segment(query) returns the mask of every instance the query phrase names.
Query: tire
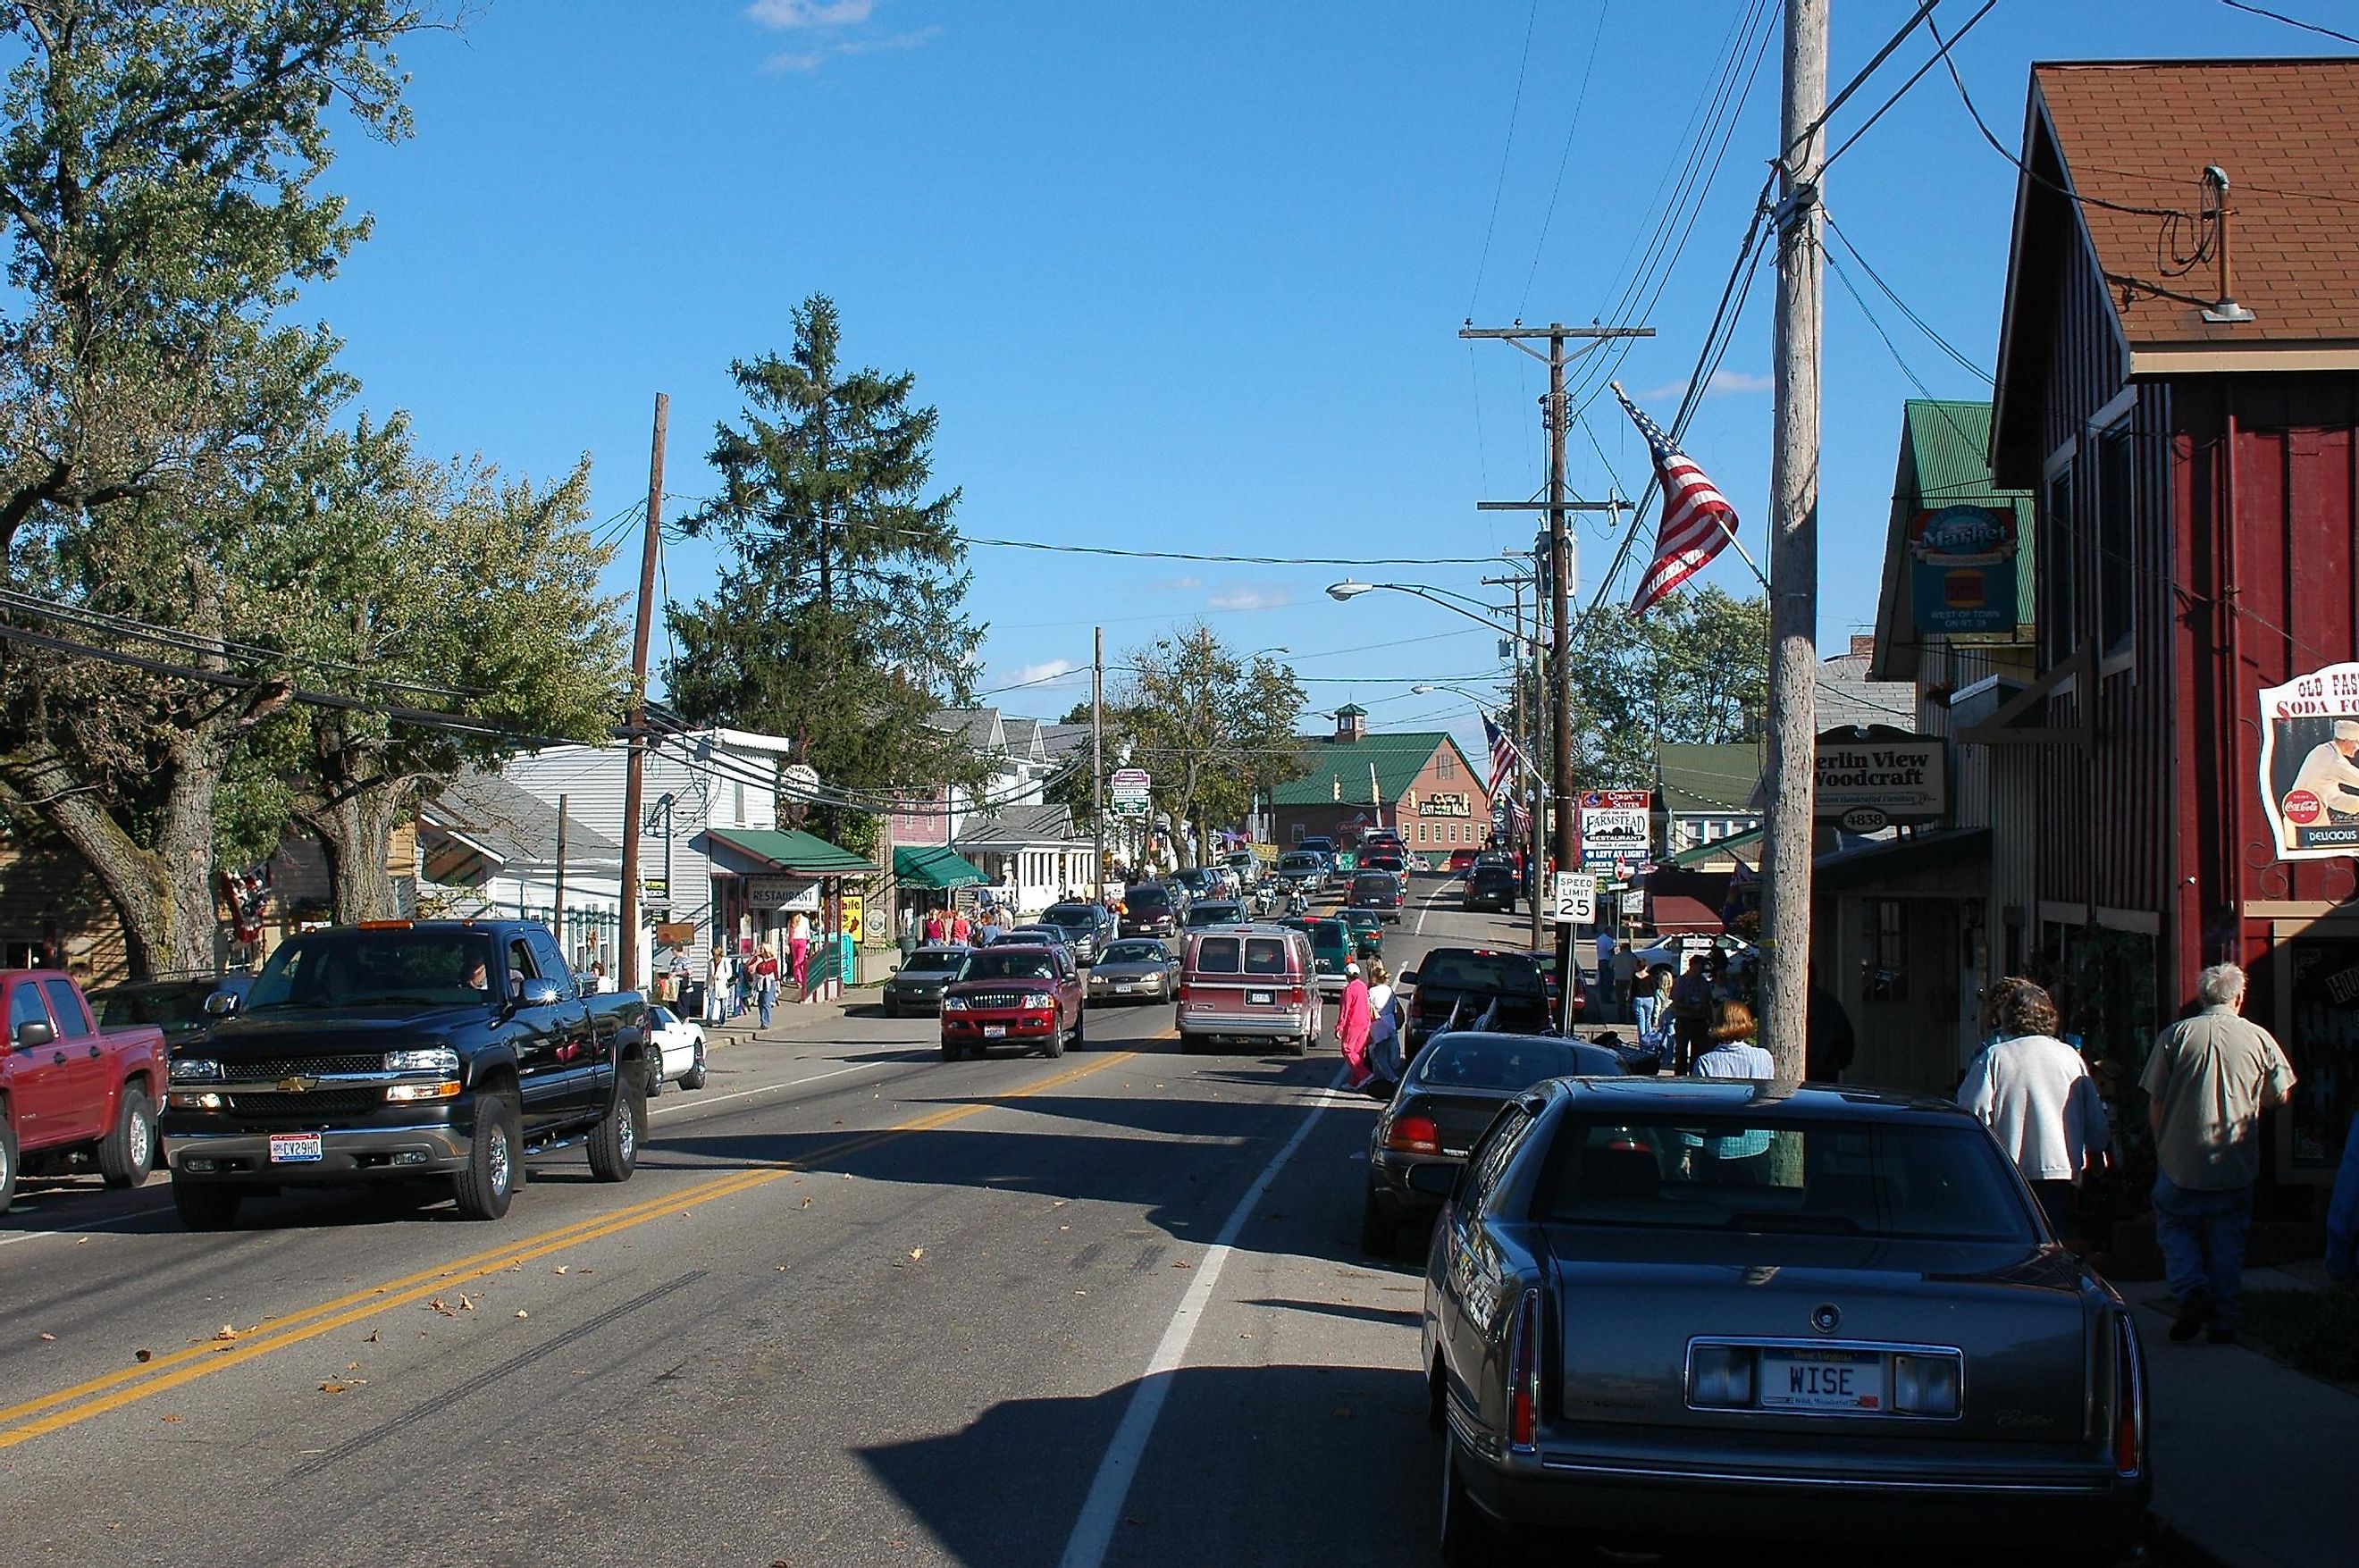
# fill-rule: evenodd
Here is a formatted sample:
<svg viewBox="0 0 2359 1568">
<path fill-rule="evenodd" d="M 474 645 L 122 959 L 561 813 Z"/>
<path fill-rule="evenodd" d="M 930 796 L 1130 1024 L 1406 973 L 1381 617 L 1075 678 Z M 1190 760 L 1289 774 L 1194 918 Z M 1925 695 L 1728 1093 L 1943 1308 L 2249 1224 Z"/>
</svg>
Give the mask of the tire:
<svg viewBox="0 0 2359 1568">
<path fill-rule="evenodd" d="M 1077 1018 L 1071 1034 L 1070 1045 L 1076 1051 L 1087 1049 L 1086 1029 L 1087 1016 L 1086 1005 Z"/>
<path fill-rule="evenodd" d="M 157 1143 L 156 1116 L 152 1102 L 138 1084 L 125 1085 L 113 1129 L 98 1144 L 97 1154 L 104 1185 L 113 1188 L 132 1187 L 143 1182 L 153 1169 Z"/>
<path fill-rule="evenodd" d="M 1068 1032 L 1060 1024 L 1055 1028 L 1042 1048 L 1043 1054 L 1052 1060 L 1061 1058 L 1065 1052 L 1068 1038 Z"/>
<path fill-rule="evenodd" d="M 1183 1054 L 1197 1054 L 1202 1050 L 1201 1037 L 1184 1029 L 1179 1031 L 1180 1049 Z"/>
<path fill-rule="evenodd" d="M 513 1196 L 523 1155 L 518 1103 L 512 1094 L 496 1093 L 479 1102 L 467 1166 L 452 1179 L 453 1193 L 460 1215 L 473 1221 L 495 1221 L 506 1216 Z"/>
<path fill-rule="evenodd" d="M 1447 1432 L 1447 1399 L 1446 1378 L 1442 1362 L 1438 1354 L 1428 1378 L 1428 1399 L 1426 1411 L 1426 1423 L 1430 1431 L 1440 1433 Z"/>
<path fill-rule="evenodd" d="M 706 1062 L 706 1045 L 701 1039 L 695 1045 L 693 1061 L 690 1069 L 679 1081 L 681 1087 L 686 1090 L 700 1090 L 706 1086 L 708 1076 Z"/>
<path fill-rule="evenodd" d="M 1397 1250 L 1400 1227 L 1391 1212 L 1384 1207 L 1374 1192 L 1370 1192 L 1364 1196 L 1360 1241 L 1361 1250 L 1365 1256 L 1380 1258 L 1390 1257 Z"/>
<path fill-rule="evenodd" d="M 941 1059 L 945 1062 L 955 1062 L 961 1059 L 962 1051 L 959 1046 L 945 1040 L 940 1046 Z"/>
<path fill-rule="evenodd" d="M 888 1000 L 880 1002 L 880 1007 L 883 1016 L 888 1019 L 897 1019 L 902 1016 L 900 1011 L 897 1005 Z"/>
<path fill-rule="evenodd" d="M 589 1162 L 593 1175 L 601 1181 L 618 1182 L 627 1181 L 633 1173 L 644 1119 L 643 1103 L 625 1083 L 618 1094 L 614 1105 L 592 1131 L 588 1141 Z"/>
<path fill-rule="evenodd" d="M 5 1214 L 12 1203 L 16 1190 L 18 1168 L 16 1138 L 5 1116 L 5 1107 L 0 1107 L 0 1214 Z"/>
<path fill-rule="evenodd" d="M 1306 1057 L 1309 1051 L 1312 1037 L 1308 1033 L 1289 1037 L 1287 1042 L 1288 1054 L 1297 1058 Z"/>
<path fill-rule="evenodd" d="M 1443 1446 L 1440 1553 L 1445 1568 L 1487 1568 L 1500 1561 L 1506 1547 L 1496 1526 L 1473 1503 L 1459 1475 L 1460 1446 L 1455 1435 L 1445 1433 Z"/>
<path fill-rule="evenodd" d="M 245 1193 L 234 1185 L 190 1181 L 175 1173 L 171 1185 L 175 1209 L 184 1226 L 190 1231 L 218 1232 L 234 1227 Z"/>
</svg>

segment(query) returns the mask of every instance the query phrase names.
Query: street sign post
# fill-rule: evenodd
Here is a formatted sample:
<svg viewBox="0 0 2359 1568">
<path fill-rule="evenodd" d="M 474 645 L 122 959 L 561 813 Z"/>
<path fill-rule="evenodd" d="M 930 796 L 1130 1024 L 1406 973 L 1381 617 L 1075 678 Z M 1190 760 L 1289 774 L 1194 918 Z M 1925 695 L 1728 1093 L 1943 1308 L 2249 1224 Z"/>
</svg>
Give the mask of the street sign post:
<svg viewBox="0 0 2359 1568">
<path fill-rule="evenodd" d="M 1151 802 L 1151 777 L 1146 769 L 1126 768 L 1115 771 L 1111 777 L 1109 799 L 1114 815 L 1142 820 L 1149 814 Z"/>
<path fill-rule="evenodd" d="M 1556 924 L 1578 924 L 1594 922 L 1597 877 L 1593 874 L 1559 871 L 1553 875 L 1549 901 L 1549 916 Z"/>
</svg>

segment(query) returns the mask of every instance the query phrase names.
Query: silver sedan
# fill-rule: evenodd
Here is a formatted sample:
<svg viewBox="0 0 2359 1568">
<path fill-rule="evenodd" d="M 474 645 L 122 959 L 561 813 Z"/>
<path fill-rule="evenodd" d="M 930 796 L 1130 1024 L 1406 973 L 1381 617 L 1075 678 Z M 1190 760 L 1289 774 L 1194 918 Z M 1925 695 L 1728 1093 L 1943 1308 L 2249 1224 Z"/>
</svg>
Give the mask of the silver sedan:
<svg viewBox="0 0 2359 1568">
<path fill-rule="evenodd" d="M 1084 1000 L 1090 1003 L 1118 1001 L 1136 1003 L 1173 1001 L 1180 965 L 1179 961 L 1161 941 L 1153 939 L 1123 939 L 1111 943 L 1088 973 Z"/>
</svg>

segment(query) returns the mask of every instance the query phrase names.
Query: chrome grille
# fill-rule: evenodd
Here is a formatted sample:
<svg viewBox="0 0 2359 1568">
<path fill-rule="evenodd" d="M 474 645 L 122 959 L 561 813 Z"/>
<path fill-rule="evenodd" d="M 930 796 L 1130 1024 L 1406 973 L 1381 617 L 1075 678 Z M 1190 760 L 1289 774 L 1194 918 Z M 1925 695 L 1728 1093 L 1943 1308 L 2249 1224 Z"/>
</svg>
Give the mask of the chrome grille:
<svg viewBox="0 0 2359 1568">
<path fill-rule="evenodd" d="M 1003 1009 L 1051 1006 L 1052 998 L 1041 993 L 1019 991 L 991 991 L 967 994 L 965 999 L 973 1008 Z"/>
</svg>

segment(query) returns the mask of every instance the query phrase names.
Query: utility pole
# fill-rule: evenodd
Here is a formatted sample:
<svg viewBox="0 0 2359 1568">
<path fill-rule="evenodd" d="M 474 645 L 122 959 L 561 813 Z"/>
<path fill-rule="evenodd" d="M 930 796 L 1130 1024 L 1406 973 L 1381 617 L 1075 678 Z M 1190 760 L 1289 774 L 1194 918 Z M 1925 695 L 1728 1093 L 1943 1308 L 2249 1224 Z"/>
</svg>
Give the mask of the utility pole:
<svg viewBox="0 0 2359 1568">
<path fill-rule="evenodd" d="M 1565 470 L 1566 436 L 1571 415 L 1566 400 L 1564 373 L 1570 362 L 1608 340 L 1653 336 L 1652 328 L 1549 325 L 1545 328 L 1475 328 L 1469 322 L 1457 334 L 1462 339 L 1500 339 L 1547 365 L 1550 377 L 1543 416 L 1549 441 L 1547 495 L 1543 502 L 1477 502 L 1480 510 L 1546 510 L 1549 519 L 1550 646 L 1551 774 L 1545 810 L 1554 814 L 1553 843 L 1558 871 L 1577 869 L 1577 820 L 1571 809 L 1572 754 L 1569 696 L 1571 679 L 1569 599 L 1573 559 L 1567 518 L 1573 510 L 1619 511 L 1621 501 L 1582 502 L 1569 498 Z M 1572 928 L 1564 924 L 1558 929 L 1556 949 L 1569 1018 L 1575 980 Z M 1531 894 L 1538 904 L 1541 869 L 1536 855 Z M 1545 354 L 1526 340 L 1547 339 Z M 1536 812 L 1535 838 L 1539 836 L 1543 813 Z M 1582 346 L 1568 354 L 1568 341 L 1579 341 Z"/>
<path fill-rule="evenodd" d="M 561 793 L 559 800 L 556 839 L 554 884 L 554 905 L 552 931 L 569 965 L 573 962 L 573 955 L 568 947 L 564 916 L 566 866 L 568 850 L 567 822 L 571 796 Z"/>
<path fill-rule="evenodd" d="M 1769 736 L 1765 780 L 1767 806 L 1762 873 L 1764 969 L 1760 1038 L 1782 1080 L 1805 1076 L 1814 812 L 1818 486 L 1822 284 L 1821 178 L 1829 35 L 1829 0 L 1786 0 L 1779 202 L 1773 213 L 1777 237 L 1770 581 Z"/>
<path fill-rule="evenodd" d="M 656 396 L 645 536 L 632 652 L 631 704 L 627 719 L 626 769 L 624 808 L 617 985 L 628 991 L 638 988 L 638 894 L 647 724 L 647 664 L 658 561 L 669 400 L 664 393 Z"/>
<path fill-rule="evenodd" d="M 1523 612 L 1523 578 L 1518 574 L 1484 581 L 1485 585 L 1510 587 L 1514 643 L 1514 679 L 1509 735 L 1514 744 L 1523 746 L 1531 732 L 1527 724 L 1538 704 L 1536 696 L 1527 705 L 1526 687 L 1527 673 L 1536 689 L 1539 674 L 1536 659 L 1527 662 L 1527 652 L 1536 652 L 1539 626 L 1538 559 L 1534 556 L 1534 624 L 1527 646 Z M 1546 938 L 1546 920 L 1541 899 L 1527 897 L 1531 947 L 1537 953 Z M 1509 785 L 1509 795 L 1529 800 L 1531 793 L 1525 770 L 1518 767 Z M 1538 836 L 1545 825 L 1535 814 L 1531 832 L 1531 865 L 1538 865 Z"/>
<path fill-rule="evenodd" d="M 1105 842 L 1104 826 L 1104 771 L 1103 768 L 1103 627 L 1096 627 L 1093 638 L 1092 718 L 1092 755 L 1093 844 L 1095 857 L 1093 883 L 1097 898 L 1103 902 L 1104 892 Z"/>
</svg>

